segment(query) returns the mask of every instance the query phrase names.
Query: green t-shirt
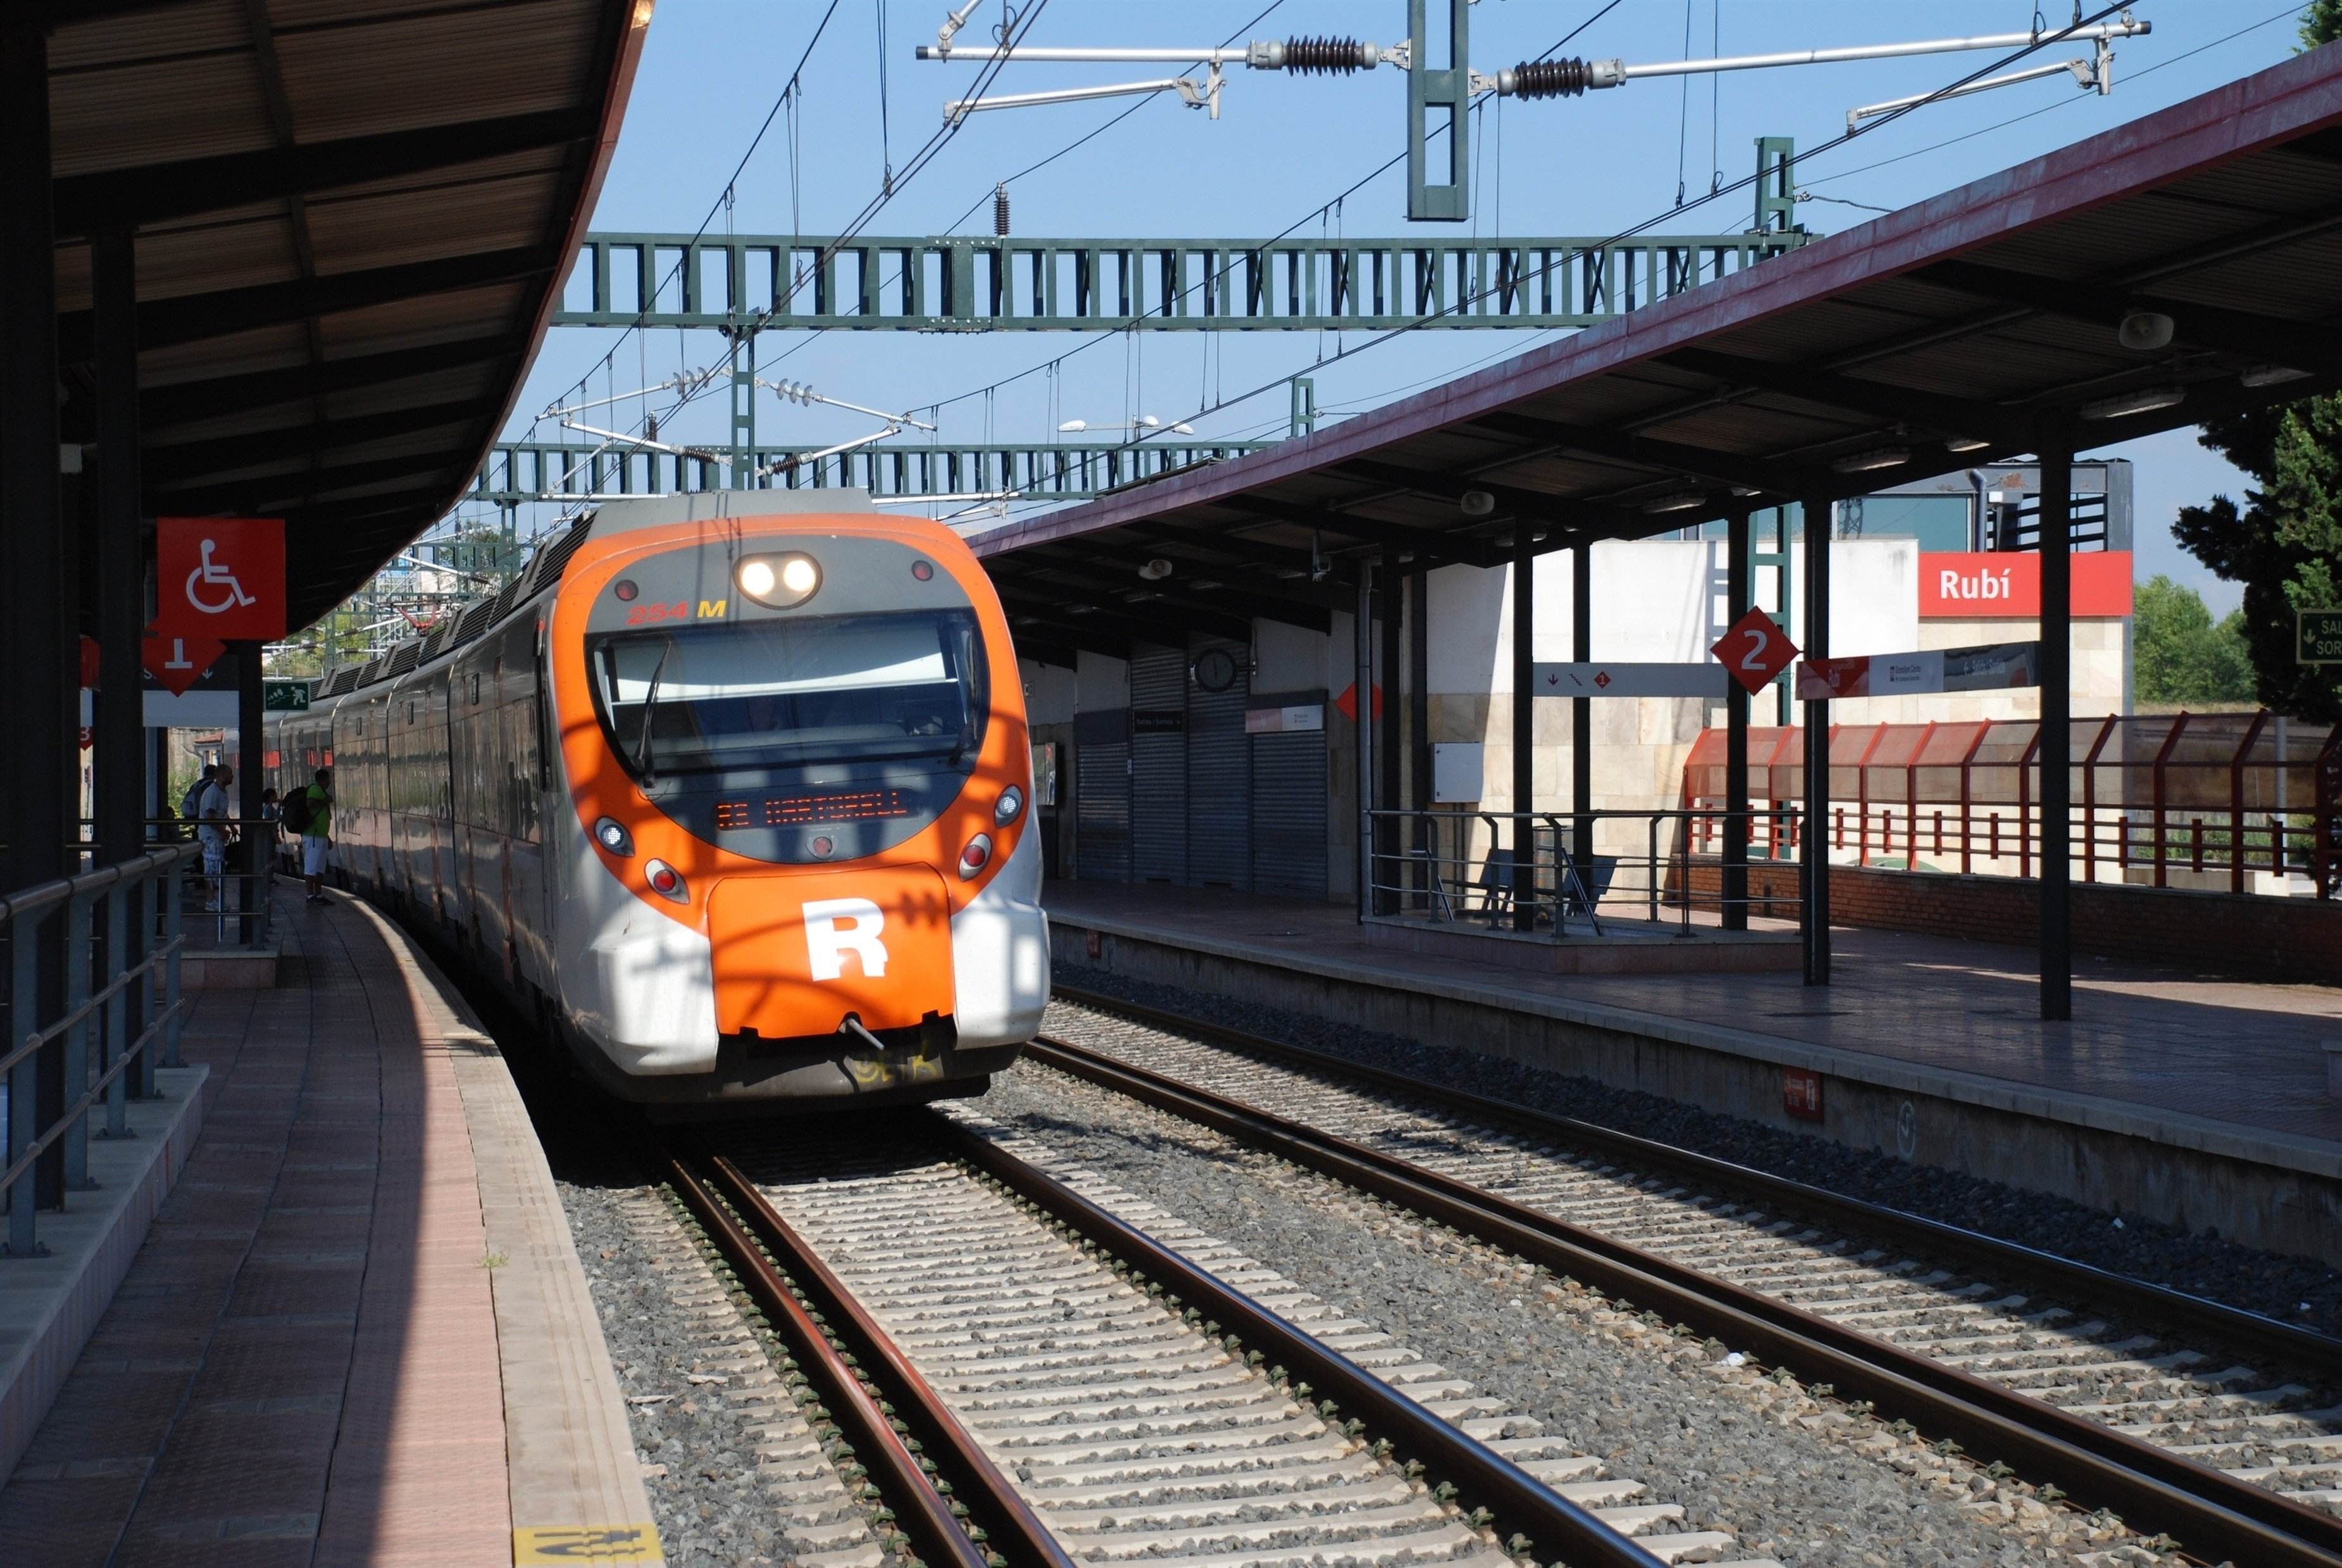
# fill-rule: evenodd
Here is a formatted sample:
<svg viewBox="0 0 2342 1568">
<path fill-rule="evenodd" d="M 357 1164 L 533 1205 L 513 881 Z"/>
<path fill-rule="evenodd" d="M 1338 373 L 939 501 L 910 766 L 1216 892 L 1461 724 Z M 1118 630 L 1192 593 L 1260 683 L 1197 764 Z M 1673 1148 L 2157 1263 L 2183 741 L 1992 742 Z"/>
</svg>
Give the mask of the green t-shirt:
<svg viewBox="0 0 2342 1568">
<path fill-rule="evenodd" d="M 331 794 L 322 786 L 314 784 L 304 790 L 308 815 L 299 830 L 304 836 L 330 837 Z"/>
</svg>

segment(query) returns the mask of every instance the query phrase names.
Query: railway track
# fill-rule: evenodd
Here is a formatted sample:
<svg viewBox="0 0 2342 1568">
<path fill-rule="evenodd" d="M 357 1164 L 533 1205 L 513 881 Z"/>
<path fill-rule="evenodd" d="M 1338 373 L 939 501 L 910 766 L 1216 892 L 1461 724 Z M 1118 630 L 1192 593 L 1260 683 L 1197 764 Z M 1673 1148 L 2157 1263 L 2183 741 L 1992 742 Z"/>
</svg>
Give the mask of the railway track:
<svg viewBox="0 0 2342 1568">
<path fill-rule="evenodd" d="M 724 1251 L 855 1445 L 916 1553 L 928 1566 L 1143 1562 L 1150 1568 L 1286 1568 L 1450 1563 L 1504 1568 L 1523 1558 L 1586 1568 L 1645 1568 L 1678 1562 L 1778 1568 L 1736 1553 L 1729 1533 L 1687 1528 L 1661 1482 L 1606 1474 L 1601 1460 L 1572 1452 L 1501 1401 L 1157 1208 L 1002 1132 L 976 1112 L 906 1117 L 898 1137 L 809 1140 L 800 1133 L 738 1133 L 668 1152 L 665 1174 Z"/>
<path fill-rule="evenodd" d="M 1077 1025 L 1082 1041 L 1044 1035 L 1032 1058 L 1208 1126 L 1646 1306 L 1917 1426 L 2178 1541 L 2192 1556 L 2254 1564 L 2342 1563 L 2342 1523 L 2327 1507 L 2342 1500 L 2342 1413 L 2316 1391 L 2342 1385 L 2342 1343 L 2304 1330 L 1989 1238 L 1612 1131 L 1546 1115 L 1256 1036 L 1061 987 L 1055 1024 Z"/>
</svg>

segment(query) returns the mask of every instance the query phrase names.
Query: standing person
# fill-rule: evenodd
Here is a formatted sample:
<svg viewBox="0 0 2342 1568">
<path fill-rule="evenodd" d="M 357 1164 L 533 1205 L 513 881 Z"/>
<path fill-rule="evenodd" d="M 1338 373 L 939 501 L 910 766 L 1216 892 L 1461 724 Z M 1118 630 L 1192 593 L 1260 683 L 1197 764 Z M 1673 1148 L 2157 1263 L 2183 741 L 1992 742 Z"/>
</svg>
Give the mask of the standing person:
<svg viewBox="0 0 2342 1568">
<path fill-rule="evenodd" d="M 282 804 L 279 793 L 274 786 L 262 790 L 260 808 L 263 856 L 273 867 L 286 826 L 282 820 Z"/>
<path fill-rule="evenodd" d="M 213 782 L 215 765 L 206 762 L 201 767 L 198 774 L 179 803 L 178 814 L 182 822 L 190 824 L 197 823 L 201 819 L 203 796 Z"/>
<path fill-rule="evenodd" d="M 198 834 L 203 845 L 204 874 L 207 884 L 207 910 L 219 911 L 224 906 L 225 872 L 233 808 L 227 788 L 235 780 L 233 767 L 223 763 L 213 769 L 211 782 L 201 794 Z"/>
<path fill-rule="evenodd" d="M 303 871 L 307 889 L 306 903 L 316 904 L 327 902 L 321 889 L 331 843 L 331 812 L 334 802 L 332 767 L 328 765 L 316 769 L 314 783 L 287 801 L 287 820 L 301 834 Z"/>
</svg>

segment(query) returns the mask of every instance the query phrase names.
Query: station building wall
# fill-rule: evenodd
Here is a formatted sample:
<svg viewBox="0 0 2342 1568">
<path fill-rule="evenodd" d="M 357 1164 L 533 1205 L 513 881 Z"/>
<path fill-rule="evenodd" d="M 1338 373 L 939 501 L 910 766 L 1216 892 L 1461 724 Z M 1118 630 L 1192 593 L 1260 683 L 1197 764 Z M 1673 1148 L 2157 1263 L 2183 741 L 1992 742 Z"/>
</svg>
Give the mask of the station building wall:
<svg viewBox="0 0 2342 1568">
<path fill-rule="evenodd" d="M 1326 634 L 1273 622 L 1256 622 L 1231 694 L 1204 694 L 1192 676 L 1193 661 L 1213 640 L 1193 636 L 1185 649 L 1141 648 L 1130 662 L 1083 652 L 1073 672 L 1024 664 L 1036 740 L 1059 739 L 1054 874 L 1087 880 L 1168 882 L 1346 902 L 1356 884 L 1355 723 L 1341 711 L 1355 682 L 1352 616 L 1336 612 Z M 1512 810 L 1511 569 L 1451 566 L 1428 574 L 1428 739 L 1481 746 L 1481 793 L 1474 805 Z M 1610 542 L 1594 546 L 1591 642 L 1595 658 L 1638 662 L 1698 662 L 1727 626 L 1724 543 L 1717 539 Z M 1841 538 L 1833 544 L 1832 652 L 1839 656 L 2026 640 L 2038 634 L 2037 621 L 1921 617 L 1917 540 Z M 1704 726 L 1723 724 L 1723 704 L 1699 699 L 1619 698 L 1593 703 L 1593 804 L 1597 809 L 1644 811 L 1677 805 L 1688 752 Z M 2131 657 L 2128 616 L 2076 620 L 2071 694 L 2077 717 L 2128 711 Z M 1842 701 L 1832 712 L 1844 724 L 2038 716 L 2038 692 L 2017 691 Z M 1534 656 L 1544 662 L 1572 658 L 1572 554 L 1556 552 L 1536 560 Z M 1535 804 L 1567 805 L 1574 739 L 1567 699 L 1536 704 Z M 1777 568 L 1756 568 L 1755 601 L 1801 635 L 1802 544 L 1791 544 L 1786 614 Z M 1751 704 L 1756 724 L 1796 721 L 1770 691 Z M 1382 714 L 1411 745 L 1412 705 L 1400 701 Z M 1622 823 L 1605 835 L 1638 848 L 1645 830 Z M 1377 670 L 1373 689 L 1400 685 Z"/>
</svg>

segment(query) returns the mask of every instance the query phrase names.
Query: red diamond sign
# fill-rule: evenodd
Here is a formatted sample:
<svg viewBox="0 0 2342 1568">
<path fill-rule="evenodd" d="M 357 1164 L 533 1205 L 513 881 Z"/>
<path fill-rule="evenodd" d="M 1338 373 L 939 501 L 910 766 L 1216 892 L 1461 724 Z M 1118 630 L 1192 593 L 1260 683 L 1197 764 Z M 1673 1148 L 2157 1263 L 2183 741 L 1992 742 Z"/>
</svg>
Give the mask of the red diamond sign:
<svg viewBox="0 0 2342 1568">
<path fill-rule="evenodd" d="M 222 642 L 196 634 L 161 631 L 150 625 L 142 643 L 142 663 L 146 672 L 172 694 L 181 694 L 227 650 Z"/>
<path fill-rule="evenodd" d="M 1606 688 L 1613 679 L 1606 670 L 1597 674 L 1594 678 L 1594 684 L 1599 688 Z"/>
<path fill-rule="evenodd" d="M 1797 657 L 1798 651 L 1779 626 L 1760 609 L 1753 606 L 1710 649 L 1725 666 L 1730 677 L 1752 694 L 1761 691 Z"/>
</svg>

